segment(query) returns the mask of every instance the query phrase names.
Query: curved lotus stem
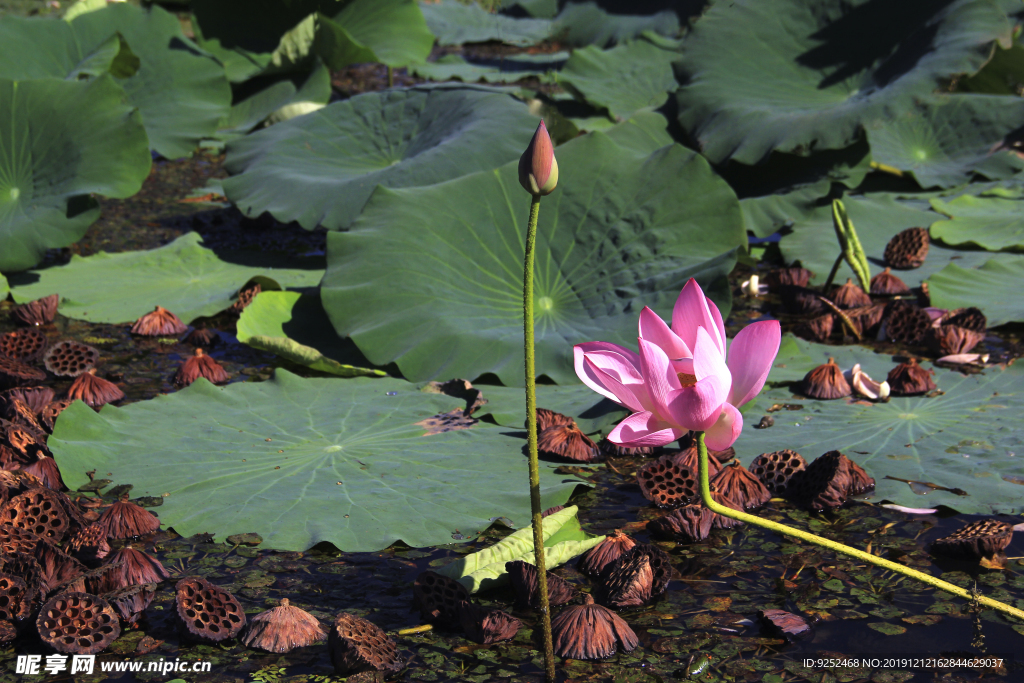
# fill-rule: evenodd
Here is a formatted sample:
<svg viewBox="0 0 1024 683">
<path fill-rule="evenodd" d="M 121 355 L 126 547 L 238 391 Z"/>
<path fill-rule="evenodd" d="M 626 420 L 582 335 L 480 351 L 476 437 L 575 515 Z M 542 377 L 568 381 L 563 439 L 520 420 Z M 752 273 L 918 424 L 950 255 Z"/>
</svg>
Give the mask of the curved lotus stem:
<svg viewBox="0 0 1024 683">
<path fill-rule="evenodd" d="M 708 455 L 703 432 L 697 432 L 701 497 L 704 505 L 716 513 L 770 530 L 780 534 L 812 543 L 920 581 L 968 600 L 976 600 L 981 604 L 1018 618 L 1024 621 L 1024 610 L 1019 609 L 984 596 L 978 596 L 965 589 L 932 576 L 874 555 L 789 526 L 771 521 L 724 506 L 715 501 L 711 496 L 708 473 Z"/>
</svg>

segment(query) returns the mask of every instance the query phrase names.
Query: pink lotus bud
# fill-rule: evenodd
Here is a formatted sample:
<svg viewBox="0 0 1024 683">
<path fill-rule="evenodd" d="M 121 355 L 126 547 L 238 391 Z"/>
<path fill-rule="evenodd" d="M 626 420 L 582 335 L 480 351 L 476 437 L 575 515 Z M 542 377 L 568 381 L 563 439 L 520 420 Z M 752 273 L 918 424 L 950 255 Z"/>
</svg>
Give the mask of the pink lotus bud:
<svg viewBox="0 0 1024 683">
<path fill-rule="evenodd" d="M 530 143 L 520 159 L 518 168 L 520 184 L 534 196 L 541 196 L 549 194 L 555 189 L 558 179 L 558 166 L 554 155 L 552 142 L 542 119 Z"/>
</svg>

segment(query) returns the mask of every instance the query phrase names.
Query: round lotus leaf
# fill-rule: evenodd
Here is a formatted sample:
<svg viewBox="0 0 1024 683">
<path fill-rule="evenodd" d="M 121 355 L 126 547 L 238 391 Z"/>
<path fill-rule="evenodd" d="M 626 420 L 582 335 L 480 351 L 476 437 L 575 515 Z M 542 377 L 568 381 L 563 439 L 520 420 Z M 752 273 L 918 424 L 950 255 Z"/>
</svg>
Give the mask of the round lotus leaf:
<svg viewBox="0 0 1024 683">
<path fill-rule="evenodd" d="M 255 216 L 267 211 L 282 222 L 298 221 L 306 230 L 321 225 L 330 229 L 345 228 L 357 217 L 376 186 L 411 187 L 430 185 L 477 171 L 494 168 L 520 156 L 538 123 L 523 104 L 504 94 L 466 88 L 417 88 L 364 94 L 328 106 L 316 112 L 281 123 L 230 143 L 225 165 L 234 175 L 223 182 L 226 194 L 245 214 Z"/>
<path fill-rule="evenodd" d="M 994 180 L 1011 177 L 1024 168 L 1024 161 L 1014 152 L 999 148 L 1007 134 L 1019 127 L 1024 118 L 1024 102 L 1020 98 L 991 95 L 954 95 L 919 104 L 899 116 L 870 123 L 866 129 L 874 161 L 911 173 L 922 187 L 952 187 L 968 181 L 976 173 Z"/>
<path fill-rule="evenodd" d="M 0 140 L 0 248 L 0 270 L 7 272 L 29 269 L 41 259 L 46 249 L 65 246 L 78 240 L 99 216 L 98 204 L 89 193 L 122 198 L 138 192 L 152 165 L 140 114 L 124 102 L 124 92 L 109 75 L 103 75 L 90 80 L 70 81 L 47 79 L 20 81 L 0 79 Z"/>
<path fill-rule="evenodd" d="M 788 385 L 771 389 L 758 396 L 746 414 L 759 416 L 774 403 L 803 407 L 774 413 L 775 423 L 770 429 L 755 429 L 756 419 L 745 420 L 742 435 L 734 446 L 744 463 L 761 453 L 792 448 L 810 461 L 828 451 L 839 450 L 863 467 L 877 481 L 872 501 L 885 500 L 915 508 L 945 505 L 967 514 L 1018 514 L 1024 511 L 1019 460 L 1024 450 L 1018 419 L 1024 407 L 1024 394 L 1018 390 L 1024 380 L 1024 366 L 1018 363 L 1007 367 L 990 367 L 982 374 L 966 376 L 954 371 L 936 368 L 934 380 L 943 394 L 935 396 L 893 397 L 889 402 L 873 404 L 850 400 L 816 401 L 794 394 Z M 896 362 L 878 368 L 880 357 L 863 348 L 861 357 L 873 363 L 868 374 L 880 382 Z M 835 348 L 811 344 L 810 355 L 820 358 Z M 852 356 L 840 366 L 847 370 L 862 359 Z M 913 485 L 890 477 L 936 486 Z M 945 489 L 959 489 L 965 495 Z"/>
<path fill-rule="evenodd" d="M 435 4 L 423 4 L 421 9 L 429 29 L 437 38 L 438 45 L 459 45 L 470 43 L 497 41 L 508 44 L 525 46 L 537 44 L 549 37 L 552 32 L 552 23 L 549 19 L 517 18 L 489 12 L 476 3 L 466 4 L 451 0 Z"/>
<path fill-rule="evenodd" d="M 1024 280 L 1024 255 L 999 254 L 998 261 L 994 258 L 978 265 L 968 263 L 966 268 L 963 260 L 953 261 L 928 279 L 930 298 L 933 306 L 950 309 L 973 306 L 983 311 L 991 328 L 1010 322 L 1024 322 L 1024 300 L 1020 295 L 1021 284 Z M 972 255 L 976 252 L 963 252 Z"/>
<path fill-rule="evenodd" d="M 1008 250 L 1019 251 L 1024 250 L 1024 220 L 1022 214 L 1024 199 L 1016 197 L 962 195 L 947 202 L 937 198 L 930 201 L 932 208 L 950 218 L 933 223 L 929 230 L 931 237 L 951 246 L 974 246 L 993 251 Z"/>
<path fill-rule="evenodd" d="M 660 139 L 648 137 L 645 151 L 639 125 L 629 122 L 613 128 L 614 136 L 594 132 L 556 148 L 560 176 L 557 189 L 541 201 L 536 247 L 535 284 L 536 369 L 558 383 L 578 384 L 572 361 L 572 344 L 600 340 L 636 347 L 638 313 L 648 305 L 668 319 L 678 294 L 689 278 L 695 276 L 727 315 L 731 302 L 727 277 L 746 238 L 736 195 L 701 156 L 676 144 L 660 147 Z M 430 187 L 398 189 L 378 188 L 352 230 L 328 234 L 328 268 L 322 283 L 323 305 L 340 336 L 350 336 L 373 364 L 397 363 L 405 377 L 413 380 L 461 378 L 472 380 L 485 373 L 495 373 L 506 386 L 523 386 L 522 279 L 526 227 L 531 198 L 518 183 L 517 161 L 493 171 L 482 172 Z M 616 143 L 629 139 L 629 148 Z"/>
<path fill-rule="evenodd" d="M 88 482 L 85 471 L 97 469 L 116 482 L 134 484 L 133 494 L 163 496 L 160 521 L 185 537 L 208 531 L 220 538 L 239 533 L 258 533 L 264 540 L 261 547 L 301 552 L 324 540 L 347 552 L 373 552 L 400 541 L 415 547 L 447 544 L 482 532 L 497 517 L 506 517 L 519 527 L 530 523 L 530 499 L 523 437 L 507 428 L 484 423 L 428 436 L 423 421 L 442 413 L 465 408 L 465 400 L 424 392 L 407 382 L 393 378 L 304 379 L 279 369 L 271 381 L 215 387 L 203 378 L 182 391 L 119 408 L 107 406 L 98 414 L 79 401 L 63 412 L 48 443 L 68 486 L 74 489 Z M 562 505 L 582 481 L 553 472 L 555 465 L 541 464 L 541 506 Z"/>
<path fill-rule="evenodd" d="M 870 0 L 741 0 L 711 5 L 684 42 L 679 95 L 680 122 L 697 141 L 705 155 L 715 163 L 731 159 L 755 164 L 773 150 L 806 154 L 814 150 L 844 148 L 860 137 L 865 122 L 898 116 L 912 108 L 916 98 L 927 96 L 953 75 L 974 73 L 989 59 L 996 40 L 1008 45 L 1012 26 L 997 4 L 983 0 L 881 2 Z"/>
</svg>

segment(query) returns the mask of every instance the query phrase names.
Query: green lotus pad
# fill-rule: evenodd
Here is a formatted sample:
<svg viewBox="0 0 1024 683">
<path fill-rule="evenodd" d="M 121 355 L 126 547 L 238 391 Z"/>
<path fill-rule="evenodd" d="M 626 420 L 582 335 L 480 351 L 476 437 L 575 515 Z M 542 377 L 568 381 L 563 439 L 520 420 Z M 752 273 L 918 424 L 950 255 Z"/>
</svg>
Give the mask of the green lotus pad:
<svg viewBox="0 0 1024 683">
<path fill-rule="evenodd" d="M 1021 284 L 1024 280 L 1024 256 L 1014 255 L 999 255 L 1000 259 L 986 261 L 978 267 L 962 267 L 963 260 L 952 263 L 930 277 L 928 281 L 932 306 L 950 309 L 971 306 L 977 307 L 985 313 L 990 328 L 1011 322 L 1024 322 L 1024 299 L 1020 294 Z"/>
<path fill-rule="evenodd" d="M 264 538 L 263 547 L 301 552 L 324 540 L 349 553 L 381 550 L 399 540 L 416 547 L 446 544 L 485 530 L 498 516 L 508 518 L 516 527 L 530 523 L 530 500 L 523 439 L 503 427 L 479 423 L 470 428 L 428 436 L 418 423 L 432 416 L 463 407 L 465 402 L 444 395 L 423 393 L 407 382 L 392 378 L 304 379 L 279 369 L 271 381 L 216 387 L 202 379 L 182 391 L 119 408 L 107 406 L 98 414 L 79 401 L 63 412 L 49 443 L 67 485 L 73 490 L 87 482 L 86 471 L 97 469 L 118 484 L 133 484 L 135 493 L 165 497 L 159 512 L 162 524 L 185 536 L 208 531 L 219 537 L 254 531 Z M 582 481 L 553 473 L 554 465 L 541 464 L 541 497 L 544 508 L 563 504 Z"/>
<path fill-rule="evenodd" d="M 667 37 L 675 37 L 680 31 L 679 18 L 675 11 L 667 9 L 650 15 L 625 15 L 608 13 L 595 2 L 589 0 L 585 2 L 568 2 L 554 21 L 554 32 L 560 40 L 566 44 L 580 47 L 591 45 L 601 48 L 638 37 L 645 32 Z"/>
<path fill-rule="evenodd" d="M 840 450 L 862 466 L 877 480 L 873 501 L 888 500 L 901 505 L 918 508 L 945 505 L 966 514 L 1019 513 L 1024 511 L 1024 500 L 1019 482 L 1022 454 L 1018 419 L 1024 409 L 1024 367 L 1019 363 L 1006 368 L 993 367 L 969 377 L 950 370 L 936 369 L 935 381 L 943 395 L 929 397 L 893 397 L 888 403 L 870 404 L 848 400 L 813 401 L 794 394 L 785 386 L 762 393 L 748 415 L 759 415 L 774 403 L 798 405 L 803 409 L 775 412 L 775 426 L 762 430 L 753 429 L 758 419 L 748 418 L 735 447 L 747 464 L 756 454 L 790 448 L 800 453 L 809 461 L 830 450 Z M 888 476 L 963 490 L 966 496 L 920 486 L 914 488 L 928 492 L 922 496 L 906 483 L 884 478 Z"/>
<path fill-rule="evenodd" d="M 601 431 L 610 432 L 610 427 L 629 414 L 626 409 L 581 384 L 570 384 L 565 386 L 543 385 L 536 386 L 537 406 L 558 412 L 573 418 L 585 434 L 592 434 Z M 524 388 L 479 384 L 475 384 L 474 388 L 479 389 L 487 403 L 474 412 L 474 417 L 488 416 L 499 425 L 523 429 L 526 422 L 525 393 Z M 636 342 L 629 346 L 635 349 Z"/>
<path fill-rule="evenodd" d="M 317 17 L 318 29 L 315 42 L 315 51 L 334 71 L 355 63 L 375 62 L 394 67 L 400 67 L 425 61 L 433 46 L 434 38 L 416 0 L 350 0 L 342 4 L 342 11 L 331 15 L 333 3 L 320 1 L 321 14 Z"/>
<path fill-rule="evenodd" d="M 497 587 L 507 584 L 509 579 L 505 564 L 512 561 L 523 561 L 535 565 L 533 529 L 532 524 L 510 534 L 500 541 L 489 547 L 456 560 L 438 569 L 437 573 L 459 581 L 472 593 Z M 604 541 L 607 536 L 588 534 L 581 529 L 577 516 L 578 508 L 573 505 L 543 518 L 541 527 L 544 541 L 545 567 L 550 570 L 589 550 Z"/>
<path fill-rule="evenodd" d="M 666 102 L 668 93 L 675 90 L 676 83 L 671 64 L 680 57 L 677 52 L 662 49 L 643 39 L 626 42 L 606 51 L 593 46 L 575 50 L 557 76 L 557 80 L 577 93 L 582 100 L 599 109 L 605 108 L 617 121 L 627 118 L 635 111 L 646 108 L 657 108 Z"/>
<path fill-rule="evenodd" d="M 6 299 L 9 292 L 9 286 L 7 281 L 1 273 L 0 276 L 0 299 Z"/>
<path fill-rule="evenodd" d="M 430 30 L 437 38 L 438 45 L 461 45 L 465 43 L 474 43 L 496 41 L 512 45 L 528 46 L 541 42 L 550 36 L 553 24 L 550 20 L 529 18 L 519 19 L 499 14 L 490 13 L 475 3 L 467 4 L 452 0 L 445 0 L 435 4 L 421 4 L 420 8 Z"/>
<path fill-rule="evenodd" d="M 237 323 L 237 338 L 241 342 L 258 349 L 271 352 L 290 361 L 314 370 L 344 377 L 367 376 L 386 376 L 384 371 L 364 368 L 341 362 L 359 354 L 350 341 L 338 338 L 324 313 L 318 296 L 282 291 L 267 291 L 259 294 L 243 311 Z"/>
<path fill-rule="evenodd" d="M 894 195 L 877 193 L 872 195 L 844 197 L 843 201 L 867 256 L 872 275 L 877 274 L 885 267 L 884 248 L 892 236 L 909 227 L 927 227 L 943 217 L 930 209 L 923 202 L 902 200 Z M 832 225 L 831 208 L 825 205 L 810 210 L 797 218 L 789 233 L 782 237 L 779 245 L 787 264 L 796 260 L 814 273 L 811 283 L 822 284 L 840 251 Z M 991 259 L 1013 259 L 1013 255 L 955 249 L 933 241 L 925 262 L 919 269 L 892 271 L 909 286 L 915 287 L 951 263 L 956 263 L 964 267 L 976 267 Z M 836 280 L 840 283 L 855 276 L 844 260 L 839 269 Z"/>
<path fill-rule="evenodd" d="M 697 140 L 703 153 L 715 164 L 732 159 L 753 165 L 775 150 L 806 154 L 813 150 L 845 148 L 859 138 L 866 123 L 911 111 L 917 99 L 931 94 L 941 82 L 953 76 L 976 72 L 989 58 L 996 40 L 1008 46 L 1012 28 L 1005 14 L 995 2 L 967 0 L 939 3 L 923 0 L 892 3 L 869 0 L 740 0 L 713 4 L 696 23 L 684 42 L 679 95 L 680 123 Z"/>
<path fill-rule="evenodd" d="M 809 372 L 820 365 L 826 363 L 830 357 L 844 370 L 849 370 L 856 364 L 860 364 L 863 371 L 877 381 L 882 381 L 896 364 L 890 355 L 873 352 L 870 348 L 857 345 L 827 345 L 803 340 L 787 332 L 782 338 L 780 348 L 767 379 L 768 384 L 799 382 Z"/>
<path fill-rule="evenodd" d="M 933 223 L 929 229 L 931 237 L 951 246 L 974 245 L 991 251 L 1008 250 L 1019 251 L 1024 249 L 1024 200 L 1017 198 L 1007 198 L 995 196 L 976 196 L 964 195 L 947 202 L 937 198 L 930 201 L 933 209 L 951 218 Z"/>
<path fill-rule="evenodd" d="M 922 187 L 952 187 L 968 181 L 976 173 L 994 180 L 1010 177 L 1024 168 L 1024 160 L 1008 149 L 993 152 L 1002 142 L 1005 135 L 1019 126 L 1024 117 L 1024 102 L 1020 98 L 988 95 L 953 95 L 922 103 L 901 115 L 867 125 L 867 135 L 874 161 L 911 173 Z"/>
<path fill-rule="evenodd" d="M 89 225 L 99 217 L 99 206 L 90 193 L 119 198 L 129 197 L 140 189 L 151 167 L 146 134 L 138 112 L 124 103 L 124 92 L 108 73 L 88 80 L 66 81 L 50 78 L 24 81 L 0 80 L 0 151 L 0 261 L 0 271 L 11 272 L 27 269 L 38 263 L 47 249 L 69 245 L 82 237 Z"/>
<path fill-rule="evenodd" d="M 103 323 L 123 323 L 133 321 L 159 305 L 172 311 L 186 322 L 202 316 L 213 315 L 232 305 L 235 293 L 252 278 L 263 277 L 272 279 L 274 284 L 281 287 L 308 287 L 317 285 L 323 271 L 315 268 L 275 268 L 261 265 L 274 259 L 239 253 L 240 262 L 228 262 L 213 251 L 200 245 L 202 237 L 193 231 L 158 249 L 109 254 L 105 252 L 86 257 L 73 256 L 69 264 L 21 274 L 13 278 L 12 291 L 15 301 L 22 303 L 55 293 L 61 294 L 60 313 L 68 317 Z"/>
<path fill-rule="evenodd" d="M 234 175 L 223 182 L 228 197 L 248 216 L 268 211 L 281 222 L 297 221 L 308 230 L 320 225 L 332 229 L 348 227 L 359 214 L 377 184 L 389 187 L 411 187 L 429 185 L 477 171 L 491 169 L 520 156 L 538 122 L 528 111 L 526 106 L 506 94 L 461 87 L 436 87 L 369 93 L 338 102 L 314 113 L 279 124 L 230 143 L 225 165 Z"/>
<path fill-rule="evenodd" d="M 434 62 L 410 66 L 409 70 L 412 74 L 435 81 L 442 81 L 457 79 L 467 83 L 482 81 L 489 83 L 501 83 L 514 82 L 527 77 L 537 77 L 547 80 L 546 70 L 559 67 L 568 59 L 568 53 L 560 52 L 540 55 L 511 55 L 503 58 L 500 62 L 489 63 L 485 65 L 469 62 L 459 55 L 451 54 L 443 56 Z"/>
<path fill-rule="evenodd" d="M 731 301 L 726 277 L 735 262 L 736 249 L 747 243 L 738 202 L 730 188 L 699 155 L 678 145 L 663 145 L 664 131 L 653 135 L 647 124 L 625 123 L 608 134 L 591 133 L 556 148 L 560 174 L 558 188 L 541 202 L 537 239 L 535 298 L 537 372 L 561 384 L 578 384 L 572 361 L 572 344 L 600 340 L 635 346 L 637 315 L 648 304 L 666 318 L 687 279 L 695 276 L 727 315 Z M 522 386 L 522 261 L 531 196 L 519 186 L 516 161 L 496 169 L 425 188 L 378 188 L 351 231 L 328 234 L 328 268 L 322 283 L 323 306 L 340 336 L 350 336 L 374 365 L 396 362 L 404 376 L 414 381 L 460 377 L 472 381 L 484 373 L 495 373 L 506 386 Z M 389 255 L 382 267 L 378 254 Z"/>
</svg>

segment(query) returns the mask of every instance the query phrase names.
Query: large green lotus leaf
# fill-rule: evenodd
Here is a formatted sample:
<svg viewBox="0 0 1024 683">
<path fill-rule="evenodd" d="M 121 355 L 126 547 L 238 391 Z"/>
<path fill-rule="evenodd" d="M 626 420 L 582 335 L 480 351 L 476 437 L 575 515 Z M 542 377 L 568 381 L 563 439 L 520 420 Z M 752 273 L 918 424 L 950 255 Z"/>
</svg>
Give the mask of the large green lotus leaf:
<svg viewBox="0 0 1024 683">
<path fill-rule="evenodd" d="M 931 302 L 933 306 L 950 309 L 970 306 L 974 306 L 985 312 L 990 328 L 1010 322 L 1024 322 L 1024 299 L 1020 295 L 1020 287 L 1024 280 L 1024 255 L 999 255 L 999 261 L 993 258 L 976 267 L 963 267 L 964 260 L 951 263 L 928 279 Z"/>
<path fill-rule="evenodd" d="M 9 292 L 9 286 L 7 281 L 5 277 L 0 273 L 0 299 L 6 299 Z"/>
<path fill-rule="evenodd" d="M 671 63 L 679 57 L 679 53 L 658 48 L 649 41 L 640 39 L 626 42 L 607 50 L 591 46 L 575 50 L 561 71 L 557 73 L 557 81 L 578 93 L 579 97 L 594 107 L 607 109 L 615 119 L 623 120 L 639 109 L 659 107 L 666 102 L 668 95 L 677 86 Z"/>
<path fill-rule="evenodd" d="M 1024 102 L 1020 98 L 991 95 L 952 95 L 921 103 L 898 116 L 871 122 L 866 129 L 874 161 L 911 173 L 922 187 L 953 187 L 968 181 L 976 172 L 994 180 L 1010 177 L 1024 168 L 1024 160 L 1007 149 L 992 151 L 1003 142 L 1004 137 L 1024 121 Z"/>
<path fill-rule="evenodd" d="M 494 168 L 520 156 L 538 123 L 523 104 L 504 94 L 465 88 L 415 88 L 365 94 L 335 103 L 312 114 L 287 121 L 230 143 L 225 166 L 235 175 L 223 181 L 226 194 L 248 216 L 268 211 L 281 222 L 297 221 L 308 230 L 320 225 L 332 229 L 348 227 L 360 212 L 376 186 L 407 187 L 430 185 L 476 171 Z"/>
<path fill-rule="evenodd" d="M 847 197 L 843 200 L 867 256 L 872 275 L 884 269 L 884 249 L 890 238 L 901 230 L 911 227 L 927 227 L 942 217 L 935 212 L 922 208 L 920 203 L 901 200 L 892 195 L 878 194 L 862 197 Z M 796 260 L 814 273 L 812 283 L 819 284 L 823 283 L 840 251 L 833 227 L 830 205 L 825 205 L 814 209 L 799 218 L 791 228 L 792 232 L 783 236 L 779 244 L 787 263 Z M 894 271 L 909 286 L 914 287 L 952 262 L 969 267 L 975 267 L 992 258 L 1000 259 L 1009 255 L 994 255 L 990 252 L 957 250 L 939 243 L 932 243 L 925 264 L 918 269 Z M 855 276 L 844 261 L 838 270 L 837 281 L 842 282 Z"/>
<path fill-rule="evenodd" d="M 253 347 L 274 353 L 288 360 L 311 369 L 345 377 L 366 376 L 386 376 L 384 371 L 354 366 L 351 362 L 358 362 L 359 353 L 350 340 L 342 340 L 334 332 L 317 296 L 286 291 L 267 291 L 259 294 L 243 311 L 237 323 L 237 337 L 239 341 Z"/>
<path fill-rule="evenodd" d="M 21 274 L 12 279 L 14 300 L 21 303 L 57 292 L 62 296 L 58 311 L 68 317 L 103 323 L 123 323 L 133 321 L 159 305 L 170 310 L 187 322 L 199 317 L 213 315 L 230 306 L 236 293 L 251 278 L 265 276 L 284 287 L 308 287 L 317 285 L 323 271 L 316 268 L 275 268 L 273 258 L 244 254 L 229 256 L 239 262 L 227 261 L 215 252 L 200 245 L 201 235 L 191 232 L 158 249 L 117 253 L 102 252 L 86 257 L 73 256 L 69 264 Z"/>
<path fill-rule="evenodd" d="M 958 80 L 956 85 L 957 91 L 987 94 L 1018 96 L 1024 83 L 1024 46 L 1015 41 L 1009 49 L 997 47 L 990 61 L 977 73 L 969 77 Z"/>
<path fill-rule="evenodd" d="M 1024 249 L 1024 199 L 993 196 L 976 196 L 964 195 L 947 202 L 937 199 L 931 199 L 932 208 L 951 218 L 933 223 L 929 230 L 931 237 L 951 246 L 962 245 L 974 245 L 991 251 Z"/>
<path fill-rule="evenodd" d="M 532 524 L 510 534 L 495 544 L 477 552 L 469 554 L 438 569 L 438 573 L 459 581 L 472 593 L 497 587 L 508 583 L 509 578 L 505 566 L 506 562 L 519 561 L 535 564 L 533 529 Z M 577 506 L 570 506 L 544 517 L 541 524 L 546 568 L 551 570 L 606 540 L 604 535 L 591 535 L 581 530 L 577 516 Z M 555 542 L 559 538 L 566 539 Z"/>
<path fill-rule="evenodd" d="M 95 44 L 83 44 L 78 41 L 70 24 L 49 19 L 8 16 L 0 19 L 0 76 L 16 80 L 24 80 L 55 77 L 76 80 L 80 78 L 94 77 L 110 71 L 121 49 L 121 41 L 113 31 L 109 31 L 105 39 Z"/>
<path fill-rule="evenodd" d="M 705 155 L 715 163 L 731 159 L 754 164 L 773 150 L 805 154 L 812 150 L 844 148 L 860 137 L 864 122 L 898 116 L 910 110 L 916 98 L 931 94 L 944 78 L 977 71 L 988 59 L 996 39 L 1009 44 L 1010 22 L 995 3 L 985 0 L 879 2 L 872 0 L 742 0 L 714 4 L 700 19 L 684 43 L 679 100 L 680 122 L 696 139 Z"/>
<path fill-rule="evenodd" d="M 517 6 L 521 7 L 528 14 L 533 17 L 546 18 L 552 18 L 557 15 L 559 2 L 558 0 L 502 0 L 501 9 L 508 9 Z"/>
<path fill-rule="evenodd" d="M 341 11 L 333 16 L 320 14 L 316 46 L 318 54 L 333 69 L 340 69 L 353 63 L 364 62 L 380 62 L 394 68 L 425 61 L 435 41 L 416 0 L 348 0 Z"/>
<path fill-rule="evenodd" d="M 546 72 L 561 67 L 570 56 L 567 52 L 537 55 L 513 55 L 481 64 L 466 61 L 462 56 L 455 54 L 445 55 L 434 62 L 409 66 L 409 72 L 420 77 L 436 81 L 455 79 L 468 83 L 483 81 L 490 83 L 514 82 L 529 77 L 538 77 L 546 81 Z"/>
<path fill-rule="evenodd" d="M 437 37 L 438 45 L 461 45 L 465 43 L 474 43 L 496 41 L 512 45 L 533 45 L 542 41 L 551 36 L 552 24 L 551 20 L 527 18 L 521 19 L 488 12 L 476 3 L 465 4 L 454 0 L 445 0 L 435 4 L 421 4 L 420 7 L 429 29 Z"/>
<path fill-rule="evenodd" d="M 522 265 L 530 195 L 519 186 L 516 161 L 494 171 L 482 172 L 427 188 L 378 189 L 350 231 L 328 235 L 328 267 L 322 286 L 324 306 L 340 336 L 350 336 L 375 365 L 396 362 L 405 376 L 413 380 L 460 378 L 472 380 L 485 373 L 495 373 L 506 386 L 522 386 Z M 738 202 L 729 186 L 716 176 L 702 157 L 678 145 L 666 146 L 645 157 L 635 147 L 623 148 L 607 135 L 595 132 L 558 147 L 559 187 L 541 202 L 535 269 L 536 370 L 558 383 L 578 383 L 572 364 L 572 344 L 595 340 L 635 345 L 637 316 L 646 304 L 667 317 L 684 283 L 695 276 L 726 313 L 732 304 L 725 277 L 734 265 L 736 249 L 746 243 Z M 388 254 L 388 263 L 382 267 L 378 254 Z"/>
<path fill-rule="evenodd" d="M 218 127 L 217 138 L 223 140 L 229 140 L 247 133 L 282 110 L 291 107 L 312 105 L 318 108 L 327 104 L 331 95 L 330 72 L 323 63 L 318 63 L 299 85 L 287 78 L 275 82 L 234 105 Z"/>
<path fill-rule="evenodd" d="M 572 417 L 586 434 L 593 434 L 606 429 L 628 415 L 627 410 L 582 384 L 538 385 L 536 389 L 538 407 L 548 409 Z M 473 387 L 480 390 L 487 403 L 477 410 L 473 417 L 489 416 L 499 425 L 522 429 L 526 423 L 525 392 L 524 388 L 477 384 Z M 629 348 L 636 348 L 636 341 Z"/>
<path fill-rule="evenodd" d="M 122 199 L 138 192 L 152 165 L 146 135 L 139 112 L 125 103 L 124 92 L 108 74 L 85 81 L 65 81 L 54 79 L 15 81 L 0 79 L 0 218 L 0 271 L 10 272 L 30 268 L 41 259 L 46 249 L 69 245 L 79 239 L 100 214 L 97 202 L 87 195 L 93 193 Z"/>
<path fill-rule="evenodd" d="M 599 48 L 635 38 L 647 31 L 664 36 L 676 36 L 680 30 L 679 17 L 673 10 L 663 10 L 652 15 L 614 15 L 607 12 L 592 1 L 580 3 L 569 2 L 562 10 L 554 21 L 554 32 L 564 44 L 575 46 L 595 45 Z"/>
<path fill-rule="evenodd" d="M 860 364 L 864 372 L 877 381 L 882 381 L 897 363 L 887 354 L 875 352 L 867 347 L 856 345 L 827 345 L 803 340 L 788 333 L 783 335 L 779 351 L 766 381 L 770 384 L 777 384 L 801 381 L 807 373 L 832 358 L 844 370 L 850 370 L 854 364 Z"/>
<path fill-rule="evenodd" d="M 99 45 L 115 31 L 124 36 L 140 63 L 137 73 L 121 82 L 132 104 L 140 109 L 151 148 L 167 159 L 190 155 L 201 139 L 213 135 L 222 117 L 227 114 L 231 101 L 231 88 L 225 76 L 224 68 L 182 34 L 180 24 L 176 17 L 155 5 L 145 10 L 128 3 L 113 3 L 105 9 L 80 15 L 70 23 L 76 40 L 84 45 Z"/>
<path fill-rule="evenodd" d="M 530 524 L 530 500 L 523 438 L 502 427 L 479 423 L 468 429 L 426 436 L 421 420 L 465 406 L 463 400 L 422 392 L 407 382 L 392 378 L 304 379 L 279 369 L 271 381 L 216 387 L 202 379 L 182 391 L 121 407 L 106 407 L 98 414 L 80 402 L 63 413 L 49 444 L 67 485 L 73 489 L 87 482 L 86 471 L 97 469 L 118 484 L 132 484 L 141 495 L 165 496 L 160 511 L 161 522 L 184 536 L 211 531 L 219 538 L 236 533 L 259 532 L 265 547 L 301 552 L 324 540 L 347 552 L 378 551 L 399 540 L 416 547 L 446 544 L 486 529 L 496 517 L 507 517 L 517 526 Z M 562 505 L 582 481 L 552 472 L 554 466 L 541 465 L 542 506 Z"/>
<path fill-rule="evenodd" d="M 810 460 L 830 450 L 841 450 L 862 466 L 876 479 L 875 500 L 885 499 L 908 507 L 933 507 L 942 504 L 968 514 L 1017 513 L 1024 511 L 1024 500 L 1019 483 L 1024 440 L 1018 425 L 1024 406 L 1024 366 L 1018 363 L 1007 368 L 993 367 L 981 374 L 967 377 L 949 370 L 936 370 L 935 382 L 944 394 L 932 397 L 893 397 L 888 403 L 868 404 L 844 400 L 816 401 L 795 396 L 786 388 L 771 389 L 757 398 L 756 408 L 762 411 L 773 403 L 803 405 L 803 410 L 776 412 L 774 427 L 758 431 L 748 419 L 736 447 L 745 461 L 759 453 L 791 448 Z M 891 480 L 887 476 L 964 490 L 967 496 Z"/>
</svg>

